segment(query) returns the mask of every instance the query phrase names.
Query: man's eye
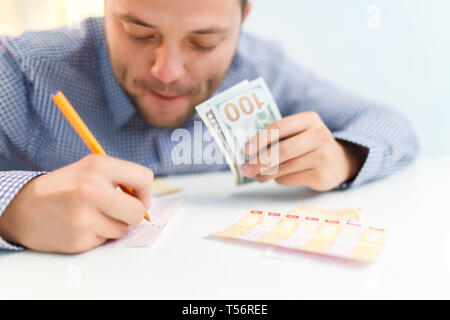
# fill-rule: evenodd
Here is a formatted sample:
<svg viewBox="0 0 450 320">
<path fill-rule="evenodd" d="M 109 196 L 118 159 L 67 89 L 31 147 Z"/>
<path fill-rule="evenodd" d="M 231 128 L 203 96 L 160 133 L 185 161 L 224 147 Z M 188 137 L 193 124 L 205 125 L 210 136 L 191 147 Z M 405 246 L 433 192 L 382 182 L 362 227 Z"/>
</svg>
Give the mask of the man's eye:
<svg viewBox="0 0 450 320">
<path fill-rule="evenodd" d="M 210 46 L 205 46 L 197 44 L 194 43 L 193 46 L 198 50 L 204 52 L 209 52 L 213 50 L 217 47 L 216 45 Z"/>
<path fill-rule="evenodd" d="M 156 38 L 157 37 L 153 35 L 149 36 L 134 36 L 130 34 L 129 33 L 129 37 L 133 40 L 138 41 L 154 41 Z"/>
</svg>

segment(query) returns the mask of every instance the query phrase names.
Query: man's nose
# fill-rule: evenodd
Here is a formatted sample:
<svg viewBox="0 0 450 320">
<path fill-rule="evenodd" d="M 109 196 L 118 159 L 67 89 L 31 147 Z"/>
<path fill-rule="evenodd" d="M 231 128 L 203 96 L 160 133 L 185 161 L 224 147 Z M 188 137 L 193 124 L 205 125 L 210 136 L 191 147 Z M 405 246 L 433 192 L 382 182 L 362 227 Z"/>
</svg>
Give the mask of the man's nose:
<svg viewBox="0 0 450 320">
<path fill-rule="evenodd" d="M 181 54 L 180 49 L 173 45 L 162 43 L 156 50 L 156 55 L 154 63 L 151 68 L 151 72 L 153 76 L 157 78 L 161 81 L 167 84 L 171 83 L 180 78 L 185 73 L 184 67 L 184 63 Z"/>
</svg>

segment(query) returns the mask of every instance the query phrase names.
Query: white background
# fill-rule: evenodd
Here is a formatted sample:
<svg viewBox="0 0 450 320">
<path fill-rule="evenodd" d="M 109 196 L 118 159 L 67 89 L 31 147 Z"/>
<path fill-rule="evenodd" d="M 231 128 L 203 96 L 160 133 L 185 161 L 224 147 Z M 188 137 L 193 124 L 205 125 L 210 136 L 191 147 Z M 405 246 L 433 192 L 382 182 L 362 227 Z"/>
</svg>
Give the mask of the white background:
<svg viewBox="0 0 450 320">
<path fill-rule="evenodd" d="M 335 82 L 346 89 L 386 104 L 402 112 L 412 123 L 420 139 L 422 154 L 427 156 L 446 154 L 450 154 L 450 65 L 450 1 L 445 0 L 290 0 L 255 0 L 253 11 L 246 23 L 245 29 L 254 33 L 277 40 L 299 63 L 315 71 L 320 75 Z M 379 8 L 381 29 L 371 29 L 374 14 L 368 13 L 368 8 L 374 6 Z"/>
</svg>

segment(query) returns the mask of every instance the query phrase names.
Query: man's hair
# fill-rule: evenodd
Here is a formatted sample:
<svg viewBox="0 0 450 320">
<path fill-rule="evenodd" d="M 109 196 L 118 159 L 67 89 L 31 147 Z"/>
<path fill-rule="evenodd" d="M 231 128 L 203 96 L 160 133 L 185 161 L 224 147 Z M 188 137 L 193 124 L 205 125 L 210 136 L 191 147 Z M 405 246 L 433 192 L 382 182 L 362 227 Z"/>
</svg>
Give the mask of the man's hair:
<svg viewBox="0 0 450 320">
<path fill-rule="evenodd" d="M 242 12 L 243 14 L 244 12 L 248 2 L 248 0 L 241 0 Z"/>
</svg>

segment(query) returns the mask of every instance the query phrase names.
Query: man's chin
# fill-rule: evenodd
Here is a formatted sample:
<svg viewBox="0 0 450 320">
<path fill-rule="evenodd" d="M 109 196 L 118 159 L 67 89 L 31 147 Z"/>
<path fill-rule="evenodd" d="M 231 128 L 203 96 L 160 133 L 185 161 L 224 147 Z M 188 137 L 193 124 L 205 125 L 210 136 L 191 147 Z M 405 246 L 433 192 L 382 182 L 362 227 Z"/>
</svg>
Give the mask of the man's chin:
<svg viewBox="0 0 450 320">
<path fill-rule="evenodd" d="M 173 117 L 175 116 L 165 117 L 160 115 L 150 116 L 152 115 L 143 116 L 143 119 L 151 126 L 158 128 L 171 128 L 173 129 L 178 128 L 182 126 L 192 119 L 194 112 L 189 112 L 191 113 L 181 115 Z"/>
<path fill-rule="evenodd" d="M 161 128 L 161 129 L 165 128 L 170 129 L 175 129 L 180 127 L 186 122 L 164 121 L 160 121 L 156 122 L 152 121 L 147 121 L 148 124 L 153 127 L 157 128 Z"/>
<path fill-rule="evenodd" d="M 142 96 L 140 99 L 134 99 L 137 109 L 142 118 L 151 126 L 161 128 L 177 128 L 184 125 L 187 122 L 192 119 L 196 111 L 195 110 L 196 102 L 186 100 L 174 101 L 154 101 L 153 97 L 147 97 L 144 100 Z"/>
<path fill-rule="evenodd" d="M 145 122 L 151 126 L 159 128 L 175 128 L 181 126 L 191 118 L 195 112 L 195 109 L 188 106 L 187 105 L 176 107 L 167 108 L 163 105 L 148 104 L 148 101 L 144 101 L 136 101 L 135 105 L 138 112 L 141 117 Z"/>
</svg>

